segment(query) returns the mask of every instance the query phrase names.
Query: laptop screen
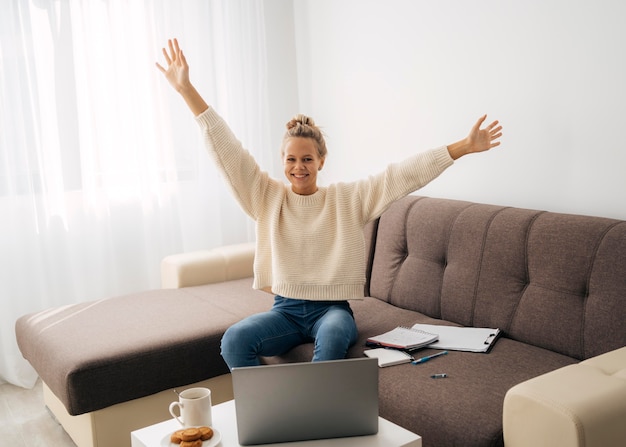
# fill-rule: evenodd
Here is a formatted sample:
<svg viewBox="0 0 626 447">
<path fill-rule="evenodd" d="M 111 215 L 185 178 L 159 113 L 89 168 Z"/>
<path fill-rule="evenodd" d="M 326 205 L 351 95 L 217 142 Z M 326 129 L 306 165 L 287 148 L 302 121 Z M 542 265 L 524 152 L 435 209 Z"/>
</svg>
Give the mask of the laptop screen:
<svg viewBox="0 0 626 447">
<path fill-rule="evenodd" d="M 378 364 L 376 358 L 363 358 L 316 362 L 281 364 L 234 368 L 232 374 L 239 441 L 241 445 L 261 444 L 375 434 L 378 430 Z"/>
</svg>

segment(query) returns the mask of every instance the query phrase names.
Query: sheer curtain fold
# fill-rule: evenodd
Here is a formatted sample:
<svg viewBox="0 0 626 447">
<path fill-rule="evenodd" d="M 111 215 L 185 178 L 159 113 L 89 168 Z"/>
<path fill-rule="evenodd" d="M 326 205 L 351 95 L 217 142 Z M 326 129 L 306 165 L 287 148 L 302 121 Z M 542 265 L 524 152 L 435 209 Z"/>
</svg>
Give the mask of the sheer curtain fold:
<svg viewBox="0 0 626 447">
<path fill-rule="evenodd" d="M 208 101 L 227 119 L 242 142 L 258 159 L 268 158 L 267 110 L 263 1 L 201 0 L 178 1 L 170 0 L 66 0 L 42 1 L 12 0 L 0 16 L 0 274 L 0 380 L 30 388 L 37 376 L 20 354 L 15 340 L 14 321 L 21 315 L 50 307 L 159 287 L 159 260 L 169 254 L 253 239 L 253 225 L 236 206 L 207 157 L 194 118 L 153 65 L 163 58 L 160 50 L 170 37 L 178 37 L 190 62 L 193 81 Z"/>
</svg>

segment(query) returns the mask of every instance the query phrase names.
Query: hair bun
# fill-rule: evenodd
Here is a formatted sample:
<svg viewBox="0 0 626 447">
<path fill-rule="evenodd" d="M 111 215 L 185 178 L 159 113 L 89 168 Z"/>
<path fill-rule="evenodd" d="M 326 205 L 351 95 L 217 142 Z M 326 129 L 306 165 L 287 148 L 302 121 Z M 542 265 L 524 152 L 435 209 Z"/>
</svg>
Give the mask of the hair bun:
<svg viewBox="0 0 626 447">
<path fill-rule="evenodd" d="M 313 119 L 303 114 L 296 114 L 286 125 L 287 129 L 283 138 L 283 146 L 281 149 L 281 154 L 284 149 L 284 142 L 289 138 L 309 138 L 314 141 L 318 151 L 319 156 L 323 158 L 326 157 L 327 151 L 323 133 L 320 128 L 317 127 Z"/>
<path fill-rule="evenodd" d="M 303 114 L 297 114 L 287 123 L 286 127 L 287 129 L 291 129 L 296 127 L 299 125 L 306 125 L 311 127 L 315 127 L 315 123 L 313 119 Z"/>
</svg>

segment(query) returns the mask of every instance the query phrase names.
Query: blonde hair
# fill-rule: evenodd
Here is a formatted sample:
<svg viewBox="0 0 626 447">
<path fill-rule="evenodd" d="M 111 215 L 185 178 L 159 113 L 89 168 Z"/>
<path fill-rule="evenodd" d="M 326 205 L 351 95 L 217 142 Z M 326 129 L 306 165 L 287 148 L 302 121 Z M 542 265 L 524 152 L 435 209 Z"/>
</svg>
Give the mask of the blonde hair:
<svg viewBox="0 0 626 447">
<path fill-rule="evenodd" d="M 318 126 L 316 126 L 313 119 L 303 114 L 296 114 L 286 125 L 287 130 L 283 138 L 283 143 L 281 149 L 281 153 L 284 153 L 284 144 L 287 139 L 293 137 L 310 138 L 315 142 L 320 158 L 325 158 L 327 153 L 326 145 L 323 133 Z"/>
</svg>

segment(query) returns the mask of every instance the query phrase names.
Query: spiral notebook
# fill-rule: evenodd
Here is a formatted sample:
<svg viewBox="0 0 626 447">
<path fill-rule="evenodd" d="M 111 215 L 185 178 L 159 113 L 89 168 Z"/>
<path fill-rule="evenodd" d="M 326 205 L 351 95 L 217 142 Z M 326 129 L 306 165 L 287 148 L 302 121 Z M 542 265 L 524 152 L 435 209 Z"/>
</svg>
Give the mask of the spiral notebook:
<svg viewBox="0 0 626 447">
<path fill-rule="evenodd" d="M 439 335 L 422 330 L 401 326 L 399 326 L 378 336 L 371 337 L 366 340 L 366 345 L 374 347 L 383 347 L 406 350 L 414 350 L 428 345 L 438 340 Z"/>
</svg>

